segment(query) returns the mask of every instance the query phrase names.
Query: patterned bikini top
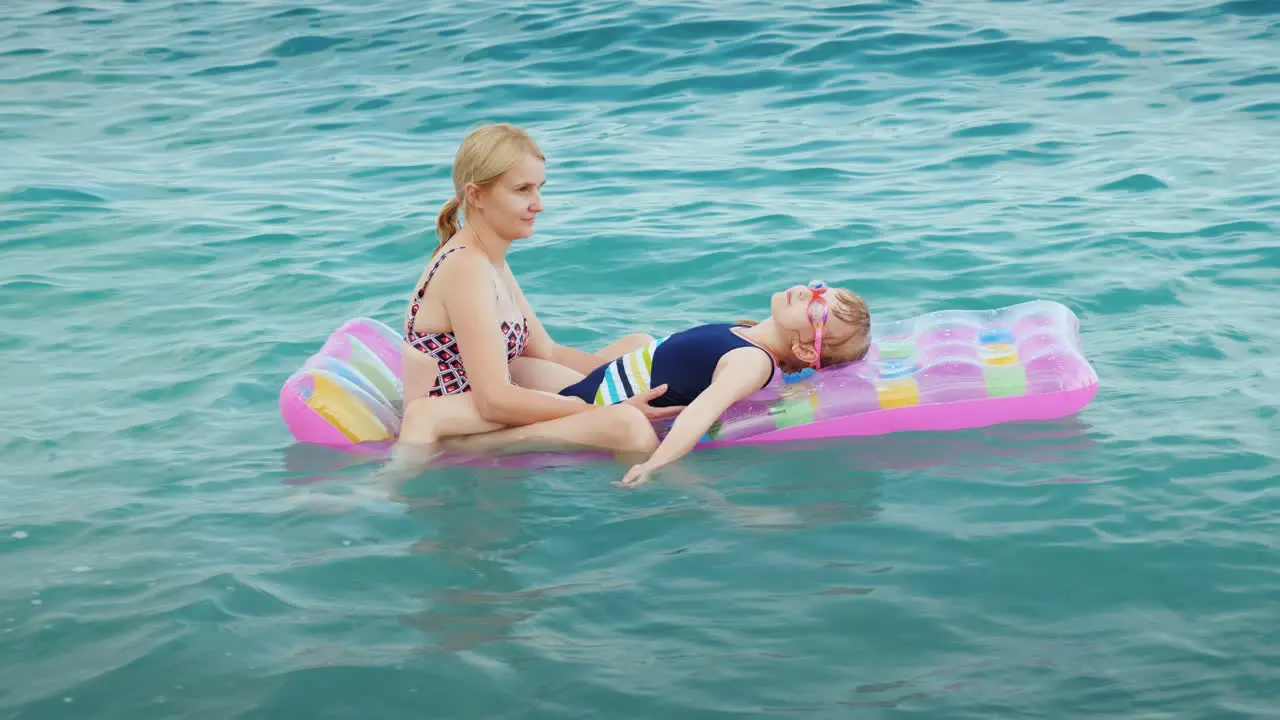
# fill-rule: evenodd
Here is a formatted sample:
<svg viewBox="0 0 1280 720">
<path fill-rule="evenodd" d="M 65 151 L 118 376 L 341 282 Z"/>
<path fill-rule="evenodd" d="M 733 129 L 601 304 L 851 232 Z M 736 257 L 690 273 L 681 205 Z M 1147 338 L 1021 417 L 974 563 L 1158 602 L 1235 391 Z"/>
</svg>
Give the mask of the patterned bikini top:
<svg viewBox="0 0 1280 720">
<path fill-rule="evenodd" d="M 442 262 L 448 255 L 466 246 L 458 246 L 445 251 L 436 261 L 415 296 L 406 319 L 404 339 L 409 345 L 433 358 L 437 364 L 437 378 L 428 392 L 428 396 L 450 395 L 470 391 L 470 386 L 462 361 L 456 338 L 452 332 L 419 332 L 414 329 L 414 322 L 421 305 L 427 286 Z M 527 318 L 521 313 L 518 320 L 512 317 L 502 320 L 499 328 L 506 342 L 508 363 L 512 361 L 522 353 L 528 340 L 528 329 Z"/>
</svg>

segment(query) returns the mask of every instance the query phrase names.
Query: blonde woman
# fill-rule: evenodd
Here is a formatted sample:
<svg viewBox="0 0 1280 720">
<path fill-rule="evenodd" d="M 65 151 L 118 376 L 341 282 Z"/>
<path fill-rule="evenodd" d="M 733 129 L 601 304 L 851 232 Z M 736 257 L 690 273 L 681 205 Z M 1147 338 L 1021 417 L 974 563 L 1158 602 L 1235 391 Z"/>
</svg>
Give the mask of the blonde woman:
<svg viewBox="0 0 1280 720">
<path fill-rule="evenodd" d="M 650 420 L 678 412 L 680 408 L 651 408 L 648 401 L 663 395 L 664 385 L 615 405 L 600 407 L 554 391 L 580 380 L 598 365 L 648 343 L 653 338 L 640 334 L 629 336 L 594 354 L 557 344 L 542 327 L 505 260 L 512 243 L 532 235 L 537 215 L 544 210 L 540 192 L 545 181 L 545 157 L 528 133 L 510 124 L 493 124 L 474 130 L 457 149 L 452 174 L 455 195 L 443 207 L 436 222 L 439 244 L 415 286 L 404 320 L 404 414 L 399 442 L 419 447 L 434 446 L 442 434 L 452 437 L 480 434 L 511 427 L 526 427 L 521 440 L 603 449 L 623 453 L 650 453 L 658 443 Z"/>
</svg>

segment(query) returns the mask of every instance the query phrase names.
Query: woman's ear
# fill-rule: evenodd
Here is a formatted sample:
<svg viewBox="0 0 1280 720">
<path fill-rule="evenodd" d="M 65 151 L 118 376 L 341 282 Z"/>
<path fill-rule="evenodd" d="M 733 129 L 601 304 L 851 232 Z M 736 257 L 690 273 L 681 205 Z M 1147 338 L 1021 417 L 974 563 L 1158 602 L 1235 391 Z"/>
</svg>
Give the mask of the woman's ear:
<svg viewBox="0 0 1280 720">
<path fill-rule="evenodd" d="M 481 193 L 481 188 L 475 183 L 468 183 L 464 188 L 466 199 L 466 203 L 469 208 L 473 208 L 480 209 L 479 197 Z"/>
</svg>

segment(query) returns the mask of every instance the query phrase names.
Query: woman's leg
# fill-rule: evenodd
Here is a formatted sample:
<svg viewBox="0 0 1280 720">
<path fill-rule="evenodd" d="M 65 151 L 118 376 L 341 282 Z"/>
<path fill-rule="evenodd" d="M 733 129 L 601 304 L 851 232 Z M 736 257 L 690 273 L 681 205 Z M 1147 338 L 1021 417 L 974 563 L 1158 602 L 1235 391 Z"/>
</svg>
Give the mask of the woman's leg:
<svg viewBox="0 0 1280 720">
<path fill-rule="evenodd" d="M 420 398 L 410 403 L 403 416 L 397 448 L 404 444 L 406 452 L 424 455 L 434 455 L 436 445 L 447 440 L 446 445 L 476 449 L 500 448 L 513 443 L 536 446 L 562 445 L 591 448 L 622 453 L 649 453 L 656 447 L 657 439 L 652 425 L 640 410 L 631 406 L 619 405 L 596 408 L 569 416 L 518 427 L 507 427 L 484 419 L 478 411 L 471 392 L 447 396 Z"/>
<path fill-rule="evenodd" d="M 477 434 L 444 437 L 441 445 L 469 452 L 485 452 L 498 451 L 504 454 L 526 451 L 562 449 L 590 449 L 611 451 L 618 455 L 649 455 L 656 449 L 659 442 L 651 421 L 637 408 L 623 404 L 615 404 L 552 420 Z"/>
<path fill-rule="evenodd" d="M 484 419 L 477 410 L 471 392 L 447 396 L 420 398 L 410 403 L 402 419 L 400 435 L 392 450 L 390 460 L 376 475 L 378 483 L 393 493 L 395 487 L 419 473 L 441 454 L 441 446 L 459 449 L 465 452 L 517 452 L 522 449 L 554 449 L 563 447 L 605 450 L 622 457 L 648 455 L 656 449 L 658 442 L 653 426 L 640 410 L 630 406 L 620 405 L 597 408 L 570 416 L 519 427 L 507 427 Z"/>
<path fill-rule="evenodd" d="M 449 445 L 478 450 L 495 448 L 510 451 L 518 446 L 550 448 L 556 446 L 582 447 L 610 451 L 622 455 L 651 453 L 659 443 L 652 425 L 639 410 L 625 406 L 606 407 L 520 428 L 510 428 L 481 418 L 470 393 L 437 397 L 422 397 L 408 402 L 404 410 L 399 437 L 393 448 L 391 461 L 382 473 L 390 482 L 419 470 L 440 454 L 439 445 L 447 439 Z M 518 356 L 510 365 L 512 380 L 520 386 L 545 392 L 556 392 L 581 380 L 581 373 L 552 361 Z M 640 332 L 622 337 L 594 354 L 604 363 L 651 342 L 653 337 Z"/>
<path fill-rule="evenodd" d="M 404 412 L 397 444 L 402 443 L 426 447 L 434 445 L 446 436 L 476 434 L 502 429 L 504 425 L 485 420 L 476 409 L 474 397 L 470 392 L 443 396 L 419 398 L 409 403 Z"/>
<path fill-rule="evenodd" d="M 378 473 L 384 483 L 395 484 L 414 475 L 441 454 L 438 445 L 441 438 L 453 433 L 462 435 L 487 432 L 502 429 L 503 425 L 484 420 L 475 409 L 474 397 L 469 393 L 435 397 L 422 397 L 409 402 L 403 413 L 399 435 L 393 447 L 390 462 Z"/>
<path fill-rule="evenodd" d="M 518 428 L 510 428 L 484 419 L 477 410 L 471 392 L 447 396 L 419 398 L 408 403 L 404 410 L 399 437 L 393 452 L 393 459 L 397 464 L 426 465 L 439 454 L 438 445 L 447 438 L 449 445 L 474 449 L 509 449 L 517 443 L 525 447 L 544 447 L 563 446 L 593 448 L 623 454 L 649 454 L 656 448 L 658 442 L 652 424 L 639 410 L 626 406 L 611 406 Z M 518 356 L 510 365 L 512 380 L 520 386 L 545 392 L 554 392 L 580 381 L 583 374 L 552 361 Z M 607 362 L 651 342 L 653 337 L 641 332 L 622 337 L 594 354 Z"/>
</svg>

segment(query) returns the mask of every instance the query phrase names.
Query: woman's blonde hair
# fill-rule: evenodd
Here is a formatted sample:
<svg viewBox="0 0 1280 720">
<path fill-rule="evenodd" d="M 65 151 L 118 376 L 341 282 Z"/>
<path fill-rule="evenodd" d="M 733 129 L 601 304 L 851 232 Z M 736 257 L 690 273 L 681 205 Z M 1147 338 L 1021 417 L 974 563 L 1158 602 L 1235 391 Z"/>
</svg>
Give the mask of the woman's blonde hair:
<svg viewBox="0 0 1280 720">
<path fill-rule="evenodd" d="M 835 302 L 829 302 L 830 314 L 849 325 L 852 329 L 846 336 L 840 337 L 824 332 L 821 362 L 823 367 L 862 360 L 869 350 L 871 338 L 871 315 L 868 304 L 861 296 L 848 289 L 832 287 L 828 292 Z M 735 324 L 751 326 L 758 324 L 755 320 L 739 320 Z"/>
<path fill-rule="evenodd" d="M 498 123 L 483 126 L 471 132 L 464 140 L 456 152 L 452 170 L 454 196 L 445 203 L 438 215 L 436 229 L 439 240 L 437 251 L 459 230 L 459 214 L 465 220 L 467 213 L 466 185 L 474 183 L 482 187 L 489 186 L 527 154 L 545 162 L 545 156 L 527 132 L 512 124 Z"/>
</svg>

